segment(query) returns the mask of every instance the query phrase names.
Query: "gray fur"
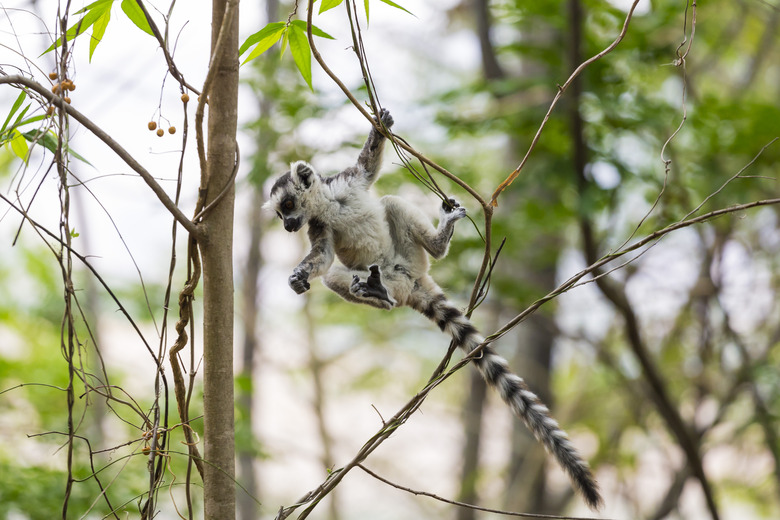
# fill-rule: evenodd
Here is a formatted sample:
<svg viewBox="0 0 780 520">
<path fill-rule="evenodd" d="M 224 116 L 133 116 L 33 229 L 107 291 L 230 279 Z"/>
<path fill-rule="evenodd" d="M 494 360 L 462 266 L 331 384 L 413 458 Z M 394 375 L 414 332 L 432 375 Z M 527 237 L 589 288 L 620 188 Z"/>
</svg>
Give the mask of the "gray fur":
<svg viewBox="0 0 780 520">
<path fill-rule="evenodd" d="M 346 300 L 385 309 L 406 305 L 420 312 L 439 326 L 464 352 L 469 353 L 485 341 L 458 307 L 451 303 L 428 273 L 429 265 L 428 255 L 440 259 L 447 254 L 455 223 L 466 216 L 466 210 L 451 198 L 442 204 L 438 226 L 434 228 L 426 216 L 414 205 L 396 196 L 385 196 L 378 200 L 368 192 L 378 175 L 384 143 L 383 135 L 372 129 L 355 165 L 324 179 L 308 164 L 302 161 L 293 163 L 289 172 L 276 181 L 266 206 L 276 211 L 289 231 L 296 231 L 306 222 L 312 249 L 295 269 L 289 280 L 290 286 L 299 294 L 309 289 L 309 280 L 321 275 L 325 285 Z M 509 371 L 507 361 L 486 345 L 474 362 L 481 374 L 567 472 L 591 508 L 597 508 L 603 503 L 587 462 L 582 460 L 547 408 L 520 377 Z M 389 130 L 393 123 L 392 117 L 384 108 L 380 114 L 380 122 Z"/>
</svg>

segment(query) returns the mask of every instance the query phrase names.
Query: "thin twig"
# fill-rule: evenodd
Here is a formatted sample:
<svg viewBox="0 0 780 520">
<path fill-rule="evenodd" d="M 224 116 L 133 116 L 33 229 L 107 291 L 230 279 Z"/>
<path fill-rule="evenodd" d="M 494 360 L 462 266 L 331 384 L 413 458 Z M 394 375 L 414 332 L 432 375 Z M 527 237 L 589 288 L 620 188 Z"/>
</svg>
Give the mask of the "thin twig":
<svg viewBox="0 0 780 520">
<path fill-rule="evenodd" d="M 491 197 L 490 204 L 496 206 L 498 197 L 515 179 L 525 165 L 531 153 L 539 140 L 540 136 L 550 117 L 553 110 L 563 95 L 566 90 L 585 68 L 602 57 L 614 50 L 626 35 L 631 18 L 636 7 L 640 0 L 634 0 L 627 14 L 621 31 L 615 40 L 602 51 L 580 64 L 570 76 L 564 84 L 558 87 L 558 91 L 551 104 L 525 155 L 515 170 L 500 184 Z"/>
<path fill-rule="evenodd" d="M 374 478 L 392 487 L 415 495 L 424 496 L 449 504 L 474 510 L 508 516 L 528 518 L 536 518 L 552 520 L 600 520 L 593 517 L 577 517 L 543 514 L 516 512 L 488 508 L 458 501 L 444 498 L 430 492 L 415 490 L 395 483 L 379 475 L 361 464 L 358 464 L 358 467 Z"/>
<path fill-rule="evenodd" d="M 198 233 L 198 227 L 185 216 L 181 209 L 177 207 L 164 190 L 156 181 L 154 177 L 128 152 L 104 131 L 83 114 L 70 105 L 62 102 L 62 98 L 55 95 L 35 81 L 20 75 L 0 76 L 0 84 L 22 85 L 33 90 L 45 98 L 51 103 L 57 102 L 58 107 L 85 127 L 108 146 L 133 170 L 138 173 L 155 194 L 163 205 L 187 231 L 194 234 Z"/>
</svg>

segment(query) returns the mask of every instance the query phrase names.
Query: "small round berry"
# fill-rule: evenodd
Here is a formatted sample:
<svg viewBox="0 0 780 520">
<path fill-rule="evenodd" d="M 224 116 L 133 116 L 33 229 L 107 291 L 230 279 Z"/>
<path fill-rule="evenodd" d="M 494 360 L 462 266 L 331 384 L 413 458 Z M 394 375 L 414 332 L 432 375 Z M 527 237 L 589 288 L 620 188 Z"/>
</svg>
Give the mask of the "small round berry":
<svg viewBox="0 0 780 520">
<path fill-rule="evenodd" d="M 58 73 L 56 72 L 50 72 L 48 75 L 48 77 L 52 80 L 56 80 L 58 76 Z"/>
<path fill-rule="evenodd" d="M 67 79 L 62 82 L 62 87 L 64 90 L 68 90 L 72 91 L 75 90 L 75 86 L 71 79 Z"/>
<path fill-rule="evenodd" d="M 154 131 L 157 127 L 157 123 L 153 121 L 150 121 L 147 126 L 150 131 Z"/>
<path fill-rule="evenodd" d="M 46 115 L 49 116 L 53 115 L 55 111 L 55 107 L 53 106 L 49 106 L 46 112 Z"/>
<path fill-rule="evenodd" d="M 71 103 L 71 99 L 68 97 L 66 96 L 63 98 L 66 103 L 69 104 Z"/>
<path fill-rule="evenodd" d="M 176 130 L 177 129 L 173 126 L 171 126 L 170 128 L 169 126 L 168 132 L 171 134 L 175 134 Z"/>
<path fill-rule="evenodd" d="M 185 94 L 182 94 L 181 99 L 182 102 L 187 103 L 189 100 L 190 99 L 188 94 L 187 93 L 183 93 Z"/>
<path fill-rule="evenodd" d="M 58 94 L 61 92 L 62 88 L 61 84 L 60 83 L 56 83 L 58 84 L 53 85 L 51 89 L 54 94 Z"/>
<path fill-rule="evenodd" d="M 162 137 L 164 135 L 164 131 L 161 127 L 159 130 L 158 128 L 156 134 L 160 137 Z"/>
</svg>

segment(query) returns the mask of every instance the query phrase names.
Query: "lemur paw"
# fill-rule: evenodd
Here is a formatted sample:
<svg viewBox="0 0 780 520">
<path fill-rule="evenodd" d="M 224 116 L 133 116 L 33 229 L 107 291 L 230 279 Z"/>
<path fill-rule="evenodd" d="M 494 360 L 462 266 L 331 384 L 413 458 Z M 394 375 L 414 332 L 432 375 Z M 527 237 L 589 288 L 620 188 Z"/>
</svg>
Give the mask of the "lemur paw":
<svg viewBox="0 0 780 520">
<path fill-rule="evenodd" d="M 350 287 L 350 292 L 357 297 L 376 300 L 381 308 L 390 309 L 396 305 L 396 301 L 390 296 L 387 290 L 381 281 L 381 276 L 379 268 L 376 264 L 369 267 L 370 273 L 365 282 L 361 282 L 358 276 L 354 274 L 352 283 Z"/>
<path fill-rule="evenodd" d="M 454 220 L 458 220 L 466 217 L 467 212 L 465 208 L 460 205 L 454 198 L 450 198 L 442 202 L 441 212 L 442 218 Z"/>
<path fill-rule="evenodd" d="M 375 121 L 381 121 L 384 126 L 389 129 L 393 126 L 394 120 L 392 116 L 387 109 L 383 108 L 380 111 L 379 118 L 374 118 Z"/>
<path fill-rule="evenodd" d="M 296 268 L 293 273 L 288 279 L 288 283 L 293 290 L 298 294 L 301 294 L 305 292 L 310 289 L 310 285 L 308 281 L 309 273 L 303 269 L 299 268 Z"/>
</svg>

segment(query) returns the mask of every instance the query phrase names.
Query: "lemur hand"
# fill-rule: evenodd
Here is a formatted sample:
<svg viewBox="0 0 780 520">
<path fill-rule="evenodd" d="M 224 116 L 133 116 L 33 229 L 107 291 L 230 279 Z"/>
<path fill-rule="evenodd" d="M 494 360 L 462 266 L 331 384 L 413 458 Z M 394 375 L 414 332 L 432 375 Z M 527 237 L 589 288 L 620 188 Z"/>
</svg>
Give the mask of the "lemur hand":
<svg viewBox="0 0 780 520">
<path fill-rule="evenodd" d="M 383 108 L 380 111 L 379 118 L 375 117 L 374 118 L 375 121 L 381 121 L 384 126 L 389 129 L 393 126 L 394 120 L 392 116 L 387 109 Z"/>
<path fill-rule="evenodd" d="M 458 220 L 466 217 L 466 209 L 459 204 L 454 198 L 450 198 L 442 202 L 441 213 L 443 218 Z"/>
<path fill-rule="evenodd" d="M 305 292 L 310 289 L 310 285 L 308 281 L 309 273 L 305 270 L 301 268 L 297 267 L 294 270 L 293 274 L 289 277 L 288 282 L 290 286 L 297 294 L 301 294 Z"/>
</svg>

